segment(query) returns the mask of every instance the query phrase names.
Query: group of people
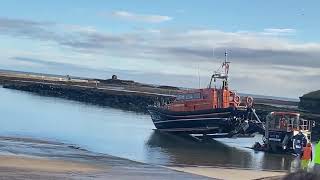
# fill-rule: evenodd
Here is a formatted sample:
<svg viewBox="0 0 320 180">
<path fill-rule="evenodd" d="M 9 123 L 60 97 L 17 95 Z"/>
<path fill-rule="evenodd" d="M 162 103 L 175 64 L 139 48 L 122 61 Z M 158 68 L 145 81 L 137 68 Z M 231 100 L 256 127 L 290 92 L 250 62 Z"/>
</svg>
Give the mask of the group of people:
<svg viewBox="0 0 320 180">
<path fill-rule="evenodd" d="M 313 161 L 314 163 L 314 172 L 320 173 L 320 141 L 318 142 L 314 148 L 314 154 L 313 151 L 312 144 L 306 140 L 305 136 L 301 132 L 294 137 L 294 148 L 295 152 L 299 157 L 300 155 L 301 163 L 301 169 L 304 170 L 308 170 L 310 162 Z"/>
</svg>

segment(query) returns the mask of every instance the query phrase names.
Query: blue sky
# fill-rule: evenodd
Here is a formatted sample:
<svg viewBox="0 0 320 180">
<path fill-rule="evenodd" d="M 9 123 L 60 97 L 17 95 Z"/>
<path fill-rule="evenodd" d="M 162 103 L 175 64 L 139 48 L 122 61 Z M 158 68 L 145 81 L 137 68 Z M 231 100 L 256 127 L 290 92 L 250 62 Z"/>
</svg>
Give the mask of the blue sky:
<svg viewBox="0 0 320 180">
<path fill-rule="evenodd" d="M 163 0 L 159 1 L 144 0 L 120 1 L 99 1 L 90 0 L 66 1 L 32 0 L 28 1 L 8 0 L 2 0 L 0 8 L 0 68 L 5 69 L 89 76 L 108 77 L 112 74 L 117 74 L 121 77 L 149 83 L 194 87 L 198 86 L 197 66 L 200 70 L 202 87 L 207 85 L 209 76 L 218 66 L 223 57 L 223 50 L 228 49 L 231 62 L 231 87 L 241 92 L 268 95 L 290 97 L 297 97 L 311 90 L 319 89 L 320 85 L 310 81 L 318 81 L 320 74 L 320 38 L 318 34 L 320 30 L 320 24 L 316 22 L 320 16 L 320 2 L 315 0 L 306 1 L 290 0 L 278 1 L 274 0 L 268 1 L 233 0 L 219 1 L 210 0 L 194 1 Z"/>
</svg>

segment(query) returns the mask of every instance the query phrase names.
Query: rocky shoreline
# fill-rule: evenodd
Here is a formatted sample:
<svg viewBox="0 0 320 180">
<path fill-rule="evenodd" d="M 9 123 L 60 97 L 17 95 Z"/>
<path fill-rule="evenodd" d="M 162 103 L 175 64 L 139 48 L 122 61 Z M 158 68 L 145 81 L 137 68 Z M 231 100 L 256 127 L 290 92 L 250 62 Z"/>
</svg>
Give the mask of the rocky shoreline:
<svg viewBox="0 0 320 180">
<path fill-rule="evenodd" d="M 20 76 L 9 75 L 7 74 L 4 76 L 0 74 L 0 84 L 5 88 L 18 90 L 32 93 L 43 96 L 56 97 L 68 99 L 95 105 L 111 107 L 126 110 L 138 112 L 147 113 L 146 107 L 149 105 L 162 104 L 169 102 L 174 98 L 170 95 L 160 94 L 164 92 L 155 92 L 158 88 L 153 88 L 154 92 L 150 91 L 146 91 L 142 88 L 147 88 L 141 85 L 123 84 L 119 81 L 104 83 L 99 83 L 99 85 L 89 81 L 85 82 L 75 81 L 65 81 L 63 80 L 55 81 L 49 78 L 45 79 L 40 79 L 36 77 Z"/>
<path fill-rule="evenodd" d="M 112 107 L 115 108 L 132 111 L 139 112 L 147 112 L 146 107 L 149 105 L 158 104 L 156 103 L 166 102 L 170 100 L 170 98 L 157 96 L 149 96 L 136 94 L 124 93 L 118 93 L 111 90 L 108 91 L 99 89 L 91 88 L 87 88 L 71 86 L 57 85 L 30 83 L 20 83 L 7 83 L 3 85 L 3 88 L 13 89 L 23 91 L 34 93 L 43 96 L 56 97 L 68 99 L 95 105 Z"/>
</svg>

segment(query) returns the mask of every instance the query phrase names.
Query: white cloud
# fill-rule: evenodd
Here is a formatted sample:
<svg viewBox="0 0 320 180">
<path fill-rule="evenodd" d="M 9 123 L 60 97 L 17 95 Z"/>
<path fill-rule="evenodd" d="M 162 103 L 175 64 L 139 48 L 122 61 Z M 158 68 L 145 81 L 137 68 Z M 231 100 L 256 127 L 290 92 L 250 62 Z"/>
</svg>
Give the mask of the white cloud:
<svg viewBox="0 0 320 180">
<path fill-rule="evenodd" d="M 275 36 L 282 35 L 292 35 L 296 33 L 296 30 L 295 29 L 287 28 L 266 28 L 262 33 L 262 34 L 267 35 L 277 35 Z"/>
<path fill-rule="evenodd" d="M 11 53 L 11 57 L 16 57 L 44 59 L 50 59 L 65 63 L 79 64 L 87 67 L 104 69 L 108 67 L 134 70 L 147 73 L 154 72 L 172 77 L 188 77 L 196 75 L 196 67 L 200 66 L 201 74 L 209 75 L 219 66 L 226 48 L 229 52 L 229 57 L 232 62 L 231 71 L 233 79 L 233 88 L 238 89 L 242 92 L 272 92 L 272 95 L 297 97 L 308 90 L 320 88 L 319 84 L 310 82 L 320 78 L 320 42 L 301 43 L 290 40 L 291 36 L 275 35 L 275 33 L 291 33 L 296 31 L 288 28 L 282 29 L 271 28 L 258 32 L 246 31 L 228 32 L 215 29 L 196 29 L 176 30 L 150 29 L 120 33 L 103 32 L 91 27 L 65 26 L 61 29 L 61 25 L 13 19 L 0 19 L 0 35 L 17 39 L 25 39 L 34 40 L 34 44 L 38 42 L 45 42 L 56 47 L 55 51 L 49 50 L 39 51 L 39 47 L 33 50 L 24 50 L 28 53 Z M 180 82 L 181 78 L 177 78 L 177 85 L 185 84 L 185 82 Z M 213 48 L 215 49 L 213 58 Z M 273 32 L 268 34 L 264 32 Z M 277 86 L 282 88 L 275 88 Z"/>
<path fill-rule="evenodd" d="M 76 32 L 89 33 L 93 33 L 97 32 L 96 28 L 91 26 L 82 26 L 76 25 L 62 24 L 64 25 L 60 25 L 62 29 L 63 28 L 66 31 Z"/>
<path fill-rule="evenodd" d="M 138 14 L 126 11 L 115 11 L 111 13 L 111 16 L 117 18 L 125 20 L 141 22 L 152 23 L 159 23 L 172 20 L 172 17 L 159 15 L 145 14 Z"/>
<path fill-rule="evenodd" d="M 93 27 L 85 27 L 69 25 L 61 25 L 13 19 L 0 19 L 0 34 L 15 37 L 33 39 L 55 43 L 74 52 L 96 55 L 99 54 L 135 59 L 149 59 L 163 61 L 188 62 L 200 61 L 203 62 L 213 62 L 213 48 L 215 48 L 215 59 L 222 57 L 224 49 L 228 49 L 232 58 L 242 63 L 257 64 L 272 64 L 320 68 L 320 43 L 301 43 L 293 42 L 283 37 L 265 35 L 262 33 L 266 31 L 275 32 L 291 32 L 291 29 L 268 29 L 262 32 L 252 32 L 248 31 L 228 32 L 212 29 L 193 29 L 178 31 L 155 29 L 151 29 L 121 33 L 111 33 L 98 31 Z"/>
</svg>

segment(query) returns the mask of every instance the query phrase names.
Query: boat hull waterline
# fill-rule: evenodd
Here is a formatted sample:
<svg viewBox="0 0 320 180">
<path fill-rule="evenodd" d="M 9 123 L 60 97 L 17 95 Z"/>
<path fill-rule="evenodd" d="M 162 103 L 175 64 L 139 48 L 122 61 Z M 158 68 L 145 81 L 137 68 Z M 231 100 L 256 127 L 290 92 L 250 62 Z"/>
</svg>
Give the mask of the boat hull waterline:
<svg viewBox="0 0 320 180">
<path fill-rule="evenodd" d="M 185 112 L 176 112 L 170 111 L 166 109 L 150 106 L 148 110 L 151 116 L 151 118 L 156 128 L 161 131 L 195 133 L 229 133 L 234 130 L 240 122 L 239 120 L 246 116 L 248 112 L 246 109 L 226 108 L 222 108 L 206 110 Z"/>
</svg>

